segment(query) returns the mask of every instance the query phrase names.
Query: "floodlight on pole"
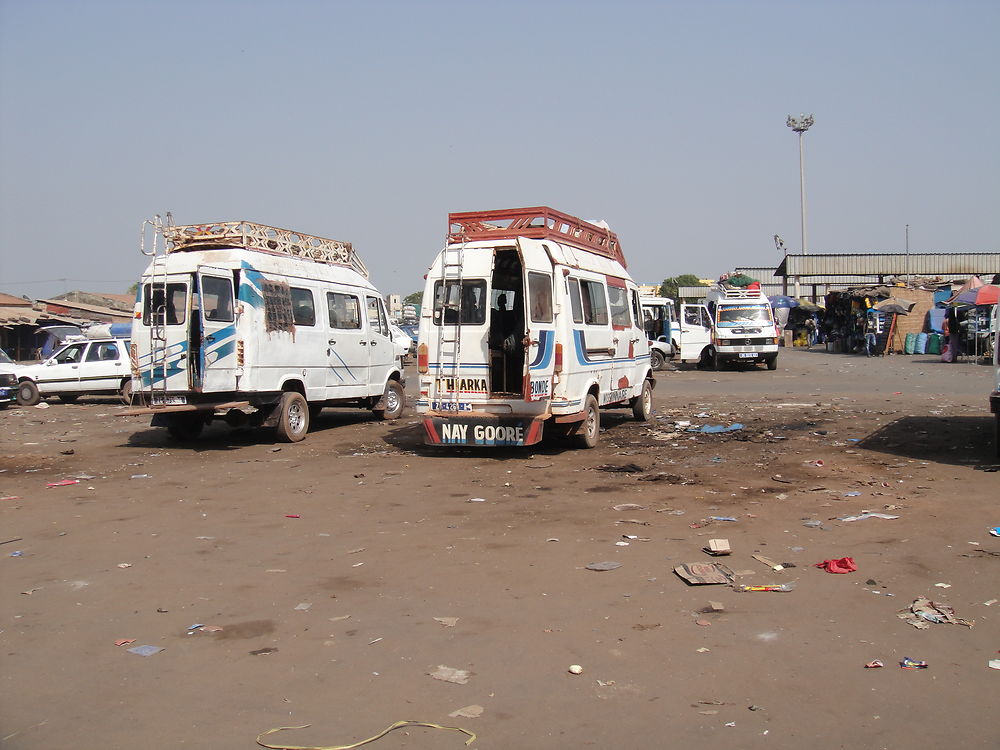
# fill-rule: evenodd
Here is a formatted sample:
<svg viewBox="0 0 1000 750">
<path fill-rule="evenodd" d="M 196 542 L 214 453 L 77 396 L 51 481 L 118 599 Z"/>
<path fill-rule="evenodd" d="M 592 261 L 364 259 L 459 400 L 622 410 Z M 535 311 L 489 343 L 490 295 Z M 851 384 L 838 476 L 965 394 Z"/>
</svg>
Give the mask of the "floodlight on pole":
<svg viewBox="0 0 1000 750">
<path fill-rule="evenodd" d="M 804 176 L 804 142 L 803 137 L 805 133 L 814 123 L 813 115 L 801 114 L 797 117 L 787 116 L 786 125 L 799 135 L 800 191 L 801 219 L 801 252 L 806 255 L 808 251 L 807 241 L 805 185 Z"/>
</svg>

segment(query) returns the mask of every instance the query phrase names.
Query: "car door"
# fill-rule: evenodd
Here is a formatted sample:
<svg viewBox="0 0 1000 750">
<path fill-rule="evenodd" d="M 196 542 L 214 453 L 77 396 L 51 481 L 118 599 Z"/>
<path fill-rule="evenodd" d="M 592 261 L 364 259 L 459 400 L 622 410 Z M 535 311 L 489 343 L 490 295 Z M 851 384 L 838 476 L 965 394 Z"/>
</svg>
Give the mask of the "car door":
<svg viewBox="0 0 1000 750">
<path fill-rule="evenodd" d="M 526 258 L 527 276 L 527 301 L 526 330 L 527 345 L 525 360 L 526 387 L 524 396 L 526 401 L 542 401 L 550 399 L 552 395 L 552 382 L 555 364 L 555 329 L 551 265 L 532 271 L 530 262 Z"/>
<path fill-rule="evenodd" d="M 369 396 L 369 382 L 370 338 L 362 312 L 361 297 L 347 290 L 326 292 L 327 313 L 328 317 L 327 350 L 328 365 L 326 379 L 327 397 L 332 399 Z"/>
<path fill-rule="evenodd" d="M 700 360 L 704 349 L 711 344 L 712 333 L 710 317 L 707 308 L 699 304 L 681 304 L 680 333 L 680 359 L 687 362 Z"/>
<path fill-rule="evenodd" d="M 236 391 L 236 323 L 232 272 L 225 269 L 200 267 L 198 277 L 198 285 L 200 293 L 200 323 L 202 330 L 198 367 L 201 374 L 202 389 L 205 393 Z"/>
<path fill-rule="evenodd" d="M 389 374 L 395 363 L 395 354 L 387 317 L 381 297 L 366 294 L 366 306 L 368 329 L 368 336 L 362 341 L 367 341 L 369 357 L 369 390 L 371 395 L 377 395 L 383 393 Z"/>
<path fill-rule="evenodd" d="M 81 342 L 64 347 L 52 357 L 45 361 L 44 365 L 40 368 L 39 377 L 36 383 L 42 394 L 76 392 L 79 388 L 80 366 L 85 356 L 89 343 Z"/>
<path fill-rule="evenodd" d="M 130 375 L 130 370 L 125 364 L 123 354 L 118 343 L 114 341 L 96 341 L 91 343 L 79 368 L 79 389 L 86 392 L 101 391 L 115 392 L 119 390 L 122 380 Z"/>
</svg>

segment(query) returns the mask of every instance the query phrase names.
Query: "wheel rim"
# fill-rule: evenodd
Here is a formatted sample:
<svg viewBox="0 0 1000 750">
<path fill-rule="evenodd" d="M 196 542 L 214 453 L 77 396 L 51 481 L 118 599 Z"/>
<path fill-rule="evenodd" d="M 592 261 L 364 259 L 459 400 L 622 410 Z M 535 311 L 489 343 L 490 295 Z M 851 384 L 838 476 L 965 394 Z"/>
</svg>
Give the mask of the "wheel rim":
<svg viewBox="0 0 1000 750">
<path fill-rule="evenodd" d="M 588 437 L 592 437 L 596 434 L 597 426 L 597 414 L 595 409 L 591 408 L 588 410 L 585 427 L 586 434 Z"/>
<path fill-rule="evenodd" d="M 388 388 L 385 396 L 386 412 L 391 414 L 396 412 L 399 407 L 399 395 L 393 387 Z"/>
<path fill-rule="evenodd" d="M 300 403 L 297 401 L 289 405 L 287 416 L 287 421 L 289 428 L 292 433 L 297 433 L 301 432 L 305 424 L 305 415 Z"/>
<path fill-rule="evenodd" d="M 643 390 L 642 401 L 643 409 L 644 413 L 648 414 L 651 410 L 651 394 L 648 387 L 644 387 Z"/>
</svg>

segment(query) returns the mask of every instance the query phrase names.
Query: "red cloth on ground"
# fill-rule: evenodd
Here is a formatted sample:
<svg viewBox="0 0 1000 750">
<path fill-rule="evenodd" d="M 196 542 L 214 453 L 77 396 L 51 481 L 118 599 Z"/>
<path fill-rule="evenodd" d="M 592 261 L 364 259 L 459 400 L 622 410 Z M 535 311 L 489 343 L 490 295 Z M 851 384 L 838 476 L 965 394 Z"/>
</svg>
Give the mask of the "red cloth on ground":
<svg viewBox="0 0 1000 750">
<path fill-rule="evenodd" d="M 857 566 L 851 556 L 838 559 L 830 559 L 814 565 L 818 567 L 825 569 L 828 573 L 847 573 L 857 571 Z"/>
</svg>

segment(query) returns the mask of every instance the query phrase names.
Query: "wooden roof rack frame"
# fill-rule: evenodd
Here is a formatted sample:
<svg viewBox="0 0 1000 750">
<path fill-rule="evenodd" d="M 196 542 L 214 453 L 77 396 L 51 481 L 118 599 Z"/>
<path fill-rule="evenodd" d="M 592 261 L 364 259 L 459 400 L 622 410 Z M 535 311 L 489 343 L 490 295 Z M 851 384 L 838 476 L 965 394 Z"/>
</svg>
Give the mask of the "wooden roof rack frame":
<svg viewBox="0 0 1000 750">
<path fill-rule="evenodd" d="M 233 247 L 242 248 L 273 254 L 286 255 L 327 264 L 349 266 L 368 279 L 369 274 L 367 268 L 350 243 L 305 234 L 293 231 L 245 221 L 234 221 L 192 225 L 167 225 L 163 227 L 163 235 L 167 242 L 167 253 L 173 252 Z"/>
<path fill-rule="evenodd" d="M 483 240 L 523 238 L 546 239 L 570 245 L 619 262 L 623 267 L 627 265 L 616 234 L 610 230 L 548 207 L 532 207 L 453 213 L 449 213 L 448 243 L 453 243 Z"/>
</svg>

